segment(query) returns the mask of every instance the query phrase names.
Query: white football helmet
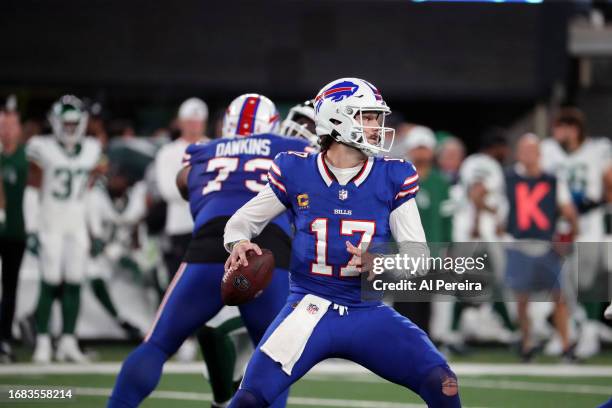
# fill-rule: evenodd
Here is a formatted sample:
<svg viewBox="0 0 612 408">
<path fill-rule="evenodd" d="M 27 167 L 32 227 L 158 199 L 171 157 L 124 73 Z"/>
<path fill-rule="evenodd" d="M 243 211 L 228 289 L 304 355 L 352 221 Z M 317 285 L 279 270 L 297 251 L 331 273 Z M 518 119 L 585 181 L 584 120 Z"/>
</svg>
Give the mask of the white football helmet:
<svg viewBox="0 0 612 408">
<path fill-rule="evenodd" d="M 279 115 L 275 105 L 271 100 L 262 95 L 252 93 L 241 95 L 232 101 L 228 107 L 224 116 L 222 131 L 222 137 L 245 137 L 253 134 L 270 133 L 274 133 L 278 131 L 279 123 Z"/>
<path fill-rule="evenodd" d="M 80 99 L 72 95 L 64 95 L 58 101 L 53 104 L 49 113 L 48 118 L 54 134 L 62 144 L 68 147 L 72 147 L 81 141 L 85 135 L 88 121 L 88 114 L 84 108 L 83 104 Z"/>
<path fill-rule="evenodd" d="M 385 117 L 391 112 L 376 87 L 367 81 L 356 78 L 341 78 L 326 85 L 320 90 L 315 100 L 315 112 L 316 132 L 318 136 L 329 135 L 336 141 L 356 148 L 369 155 L 375 155 L 381 153 L 389 152 L 393 143 L 395 132 L 393 128 L 384 126 Z M 378 113 L 378 126 L 364 126 L 362 114 L 371 112 Z"/>
<path fill-rule="evenodd" d="M 313 147 L 318 146 L 318 137 L 315 130 L 315 123 L 314 100 L 309 100 L 305 102 L 294 106 L 289 111 L 286 118 L 281 124 L 280 135 L 299 137 L 306 139 Z"/>
</svg>

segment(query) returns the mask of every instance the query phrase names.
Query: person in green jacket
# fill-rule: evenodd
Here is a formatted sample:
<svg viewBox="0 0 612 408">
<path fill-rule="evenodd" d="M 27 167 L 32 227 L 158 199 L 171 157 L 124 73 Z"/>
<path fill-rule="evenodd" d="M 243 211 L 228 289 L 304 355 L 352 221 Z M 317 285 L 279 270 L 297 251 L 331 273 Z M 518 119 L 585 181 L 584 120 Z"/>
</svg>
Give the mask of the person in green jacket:
<svg viewBox="0 0 612 408">
<path fill-rule="evenodd" d="M 21 142 L 21 130 L 19 114 L 13 111 L 0 111 L 0 174 L 1 186 L 4 193 L 4 205 L 0 204 L 1 212 L 5 212 L 5 217 L 0 216 L 0 260 L 2 264 L 2 290 L 0 304 L 0 361 L 10 362 L 15 360 L 11 347 L 13 317 L 14 319 L 18 278 L 25 247 L 26 234 L 25 236 L 22 208 L 22 202 L 28 168 L 24 146 Z"/>
<path fill-rule="evenodd" d="M 419 176 L 419 193 L 415 198 L 427 240 L 429 244 L 432 256 L 439 256 L 440 244 L 451 242 L 451 219 L 450 214 L 445 212 L 445 205 L 448 201 L 450 185 L 443 173 L 434 166 L 435 156 L 436 138 L 431 129 L 423 126 L 413 126 L 408 131 L 403 143 L 404 154 L 414 165 Z M 431 313 L 431 304 L 427 302 L 409 302 L 405 303 L 395 303 L 394 306 L 398 312 L 409 318 L 422 329 L 428 333 Z"/>
</svg>

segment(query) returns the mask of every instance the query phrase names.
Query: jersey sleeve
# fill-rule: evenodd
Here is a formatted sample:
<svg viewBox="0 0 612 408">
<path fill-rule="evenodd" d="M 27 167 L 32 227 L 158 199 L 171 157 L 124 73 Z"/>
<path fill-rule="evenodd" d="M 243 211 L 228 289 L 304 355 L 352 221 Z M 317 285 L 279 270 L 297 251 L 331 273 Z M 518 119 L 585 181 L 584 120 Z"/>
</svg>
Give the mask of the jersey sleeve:
<svg viewBox="0 0 612 408">
<path fill-rule="evenodd" d="M 28 142 L 26 146 L 26 156 L 29 161 L 33 162 L 39 166 L 39 167 L 44 168 L 46 163 L 46 157 L 45 153 L 46 149 L 46 137 L 42 136 L 33 136 Z"/>
<path fill-rule="evenodd" d="M 200 163 L 203 159 L 203 156 L 205 156 L 205 148 L 203 143 L 193 143 L 186 148 L 182 158 L 182 167 L 192 166 L 200 161 Z"/>
<path fill-rule="evenodd" d="M 287 187 L 288 185 L 286 176 L 290 170 L 290 160 L 288 153 L 281 153 L 277 154 L 271 166 L 267 176 L 269 186 L 284 206 L 288 208 L 290 207 L 290 200 Z"/>
<path fill-rule="evenodd" d="M 392 164 L 390 177 L 392 182 L 393 192 L 393 197 L 392 210 L 396 209 L 404 203 L 414 198 L 419 190 L 419 178 L 416 169 L 412 163 L 404 161 L 397 161 Z"/>
</svg>

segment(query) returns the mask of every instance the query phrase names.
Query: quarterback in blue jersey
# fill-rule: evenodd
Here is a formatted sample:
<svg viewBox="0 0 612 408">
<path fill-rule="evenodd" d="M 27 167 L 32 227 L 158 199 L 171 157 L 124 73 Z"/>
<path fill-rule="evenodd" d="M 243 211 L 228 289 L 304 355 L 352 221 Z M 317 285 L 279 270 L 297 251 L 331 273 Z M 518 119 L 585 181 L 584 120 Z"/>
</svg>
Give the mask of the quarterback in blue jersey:
<svg viewBox="0 0 612 408">
<path fill-rule="evenodd" d="M 229 408 L 267 407 L 293 383 L 319 362 L 328 358 L 342 358 L 354 361 L 386 379 L 406 387 L 418 394 L 431 408 L 460 407 L 457 377 L 423 331 L 410 321 L 379 301 L 361 301 L 359 274 L 371 271 L 373 255 L 365 251 L 369 244 L 388 241 L 425 243 L 425 237 L 414 198 L 418 190 L 418 176 L 413 165 L 402 160 L 374 156 L 390 150 L 395 130 L 384 126 L 384 116 L 391 113 L 378 90 L 369 82 L 355 78 L 343 78 L 326 85 L 315 98 L 316 132 L 320 139 L 321 151 L 318 155 L 295 152 L 281 153 L 275 158 L 268 175 L 269 184 L 227 222 L 224 238 L 225 248 L 232 252 L 226 262 L 226 268 L 233 269 L 246 263 L 245 252 L 260 249 L 251 239 L 279 214 L 289 210 L 294 218 L 295 232 L 291 256 L 290 293 L 285 306 L 267 330 L 251 359 L 240 387 Z"/>
<path fill-rule="evenodd" d="M 177 350 L 185 339 L 217 314 L 223 307 L 220 288 L 226 256 L 222 238 L 225 224 L 232 214 L 265 187 L 268 171 L 276 155 L 287 150 L 303 151 L 309 148 L 308 143 L 298 138 L 283 137 L 270 133 L 278 130 L 278 116 L 274 104 L 266 97 L 255 94 L 245 94 L 233 101 L 224 117 L 224 138 L 205 143 L 189 145 L 184 158 L 185 166 L 177 178 L 177 184 L 184 193 L 186 189 L 195 226 L 192 239 L 183 262 L 168 288 L 158 311 L 152 328 L 143 343 L 130 354 L 123 364 L 107 407 L 136 407 L 153 391 L 160 379 L 163 365 Z M 259 244 L 274 251 L 277 268 L 271 283 L 257 299 L 239 307 L 242 319 L 254 344 L 259 342 L 268 326 L 285 304 L 288 292 L 288 271 L 291 243 L 289 214 L 278 214 L 262 231 Z M 288 391 L 277 396 L 273 406 L 284 408 Z"/>
</svg>

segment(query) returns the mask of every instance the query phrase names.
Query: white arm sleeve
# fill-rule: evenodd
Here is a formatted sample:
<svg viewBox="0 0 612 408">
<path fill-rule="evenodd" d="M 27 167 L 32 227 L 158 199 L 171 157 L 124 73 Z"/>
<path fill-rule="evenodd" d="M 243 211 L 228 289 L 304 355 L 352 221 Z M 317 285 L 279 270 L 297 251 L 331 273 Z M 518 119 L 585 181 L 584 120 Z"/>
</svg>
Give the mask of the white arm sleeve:
<svg viewBox="0 0 612 408">
<path fill-rule="evenodd" d="M 260 233 L 270 221 L 287 209 L 268 185 L 260 192 L 237 211 L 227 222 L 224 233 L 224 246 L 229 253 L 229 243 L 244 239 L 249 240 Z"/>
<path fill-rule="evenodd" d="M 182 151 L 180 155 L 174 154 L 178 151 L 177 146 L 169 145 L 165 145 L 159 152 L 155 161 L 155 171 L 157 187 L 159 192 L 164 201 L 169 202 L 178 201 L 182 203 L 184 201 L 176 185 L 176 178 L 178 173 L 182 167 Z"/>
<path fill-rule="evenodd" d="M 25 229 L 27 233 L 34 233 L 38 232 L 39 222 L 40 193 L 39 189 L 31 186 L 26 186 L 24 193 L 23 202 L 23 209 L 24 217 Z"/>
<path fill-rule="evenodd" d="M 429 257 L 429 249 L 426 240 L 424 230 L 421 223 L 420 216 L 415 200 L 411 199 L 401 205 L 390 213 L 390 227 L 392 235 L 398 245 L 399 253 L 404 256 L 415 258 L 422 257 Z M 395 279 L 407 278 L 409 273 L 424 276 L 427 272 L 423 265 L 422 269 L 411 271 L 399 269 L 392 272 Z"/>
<path fill-rule="evenodd" d="M 390 213 L 390 227 L 392 235 L 396 242 L 426 242 L 424 230 L 422 226 L 419 212 L 415 200 L 411 199 L 401 205 Z"/>
<path fill-rule="evenodd" d="M 568 184 L 567 184 L 566 180 L 558 178 L 557 181 L 557 187 L 556 191 L 557 205 L 561 206 L 572 203 L 572 199 Z"/>
<path fill-rule="evenodd" d="M 126 209 L 118 216 L 118 223 L 125 225 L 129 225 L 136 224 L 146 216 L 146 184 L 143 180 L 134 185 L 129 193 L 128 203 Z"/>
</svg>

